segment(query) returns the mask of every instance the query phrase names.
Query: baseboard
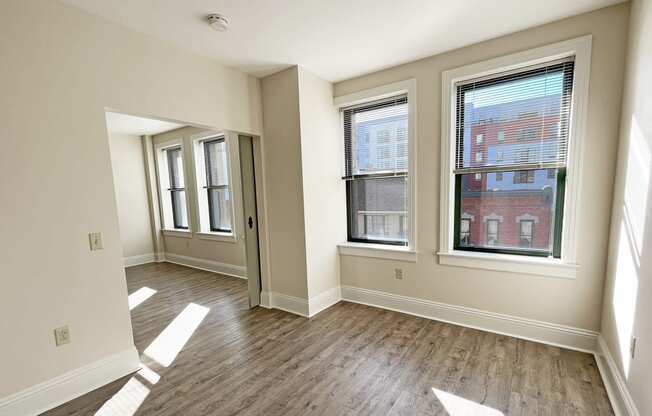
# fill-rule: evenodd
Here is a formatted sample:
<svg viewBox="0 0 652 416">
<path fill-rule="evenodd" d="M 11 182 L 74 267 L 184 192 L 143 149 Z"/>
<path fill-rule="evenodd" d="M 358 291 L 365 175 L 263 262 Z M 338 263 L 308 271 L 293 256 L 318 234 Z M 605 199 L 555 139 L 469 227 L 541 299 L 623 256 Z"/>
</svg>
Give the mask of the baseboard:
<svg viewBox="0 0 652 416">
<path fill-rule="evenodd" d="M 337 303 L 341 300 L 341 291 L 339 286 L 323 292 L 313 297 L 309 298 L 308 304 L 308 308 L 309 312 L 308 316 L 312 317 L 324 310 Z"/>
<path fill-rule="evenodd" d="M 369 305 L 422 317 L 491 332 L 575 350 L 592 353 L 595 351 L 598 333 L 592 331 L 523 318 L 470 308 L 372 290 L 348 286 L 341 286 L 342 300 Z"/>
<path fill-rule="evenodd" d="M 611 353 L 602 335 L 599 335 L 597 343 L 597 349 L 595 356 L 603 382 L 616 416 L 640 416 L 632 397 Z"/>
<path fill-rule="evenodd" d="M 127 257 L 124 258 L 124 267 L 128 267 L 145 264 L 155 262 L 157 261 L 157 257 L 155 253 L 148 253 L 140 255 Z"/>
<path fill-rule="evenodd" d="M 245 279 L 247 278 L 246 273 L 246 267 L 229 264 L 203 259 L 180 255 L 167 252 L 165 254 L 165 261 L 190 267 L 222 274 Z"/>
<path fill-rule="evenodd" d="M 278 309 L 304 317 L 309 317 L 309 302 L 305 299 L 274 292 L 267 292 L 263 291 L 261 294 L 261 306 L 268 308 Z"/>
<path fill-rule="evenodd" d="M 60 405 L 136 371 L 140 368 L 139 356 L 136 348 L 134 347 L 119 353 L 114 354 L 97 361 L 74 370 L 1 399 L 0 400 L 0 416 L 28 416 L 37 415 Z"/>
</svg>

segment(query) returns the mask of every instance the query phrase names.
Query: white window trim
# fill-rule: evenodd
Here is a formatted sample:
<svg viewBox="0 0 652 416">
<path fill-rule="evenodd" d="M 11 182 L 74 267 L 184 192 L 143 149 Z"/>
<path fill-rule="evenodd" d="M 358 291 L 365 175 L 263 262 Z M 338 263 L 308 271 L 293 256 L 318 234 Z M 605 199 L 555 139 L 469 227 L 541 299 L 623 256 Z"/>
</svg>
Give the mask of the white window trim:
<svg viewBox="0 0 652 416">
<path fill-rule="evenodd" d="M 162 233 L 167 236 L 192 238 L 192 223 L 190 215 L 190 210 L 191 206 L 190 201 L 189 183 L 192 183 L 191 177 L 189 177 L 183 138 L 179 138 L 172 140 L 155 144 L 154 148 L 158 191 Z M 186 206 L 186 210 L 188 226 L 188 230 L 174 228 L 174 225 L 170 226 L 168 222 L 172 213 L 166 214 L 166 209 L 170 204 L 164 196 L 167 195 L 167 190 L 169 183 L 169 175 L 167 158 L 165 152 L 167 148 L 181 146 L 181 154 L 184 172 L 184 179 Z"/>
<path fill-rule="evenodd" d="M 417 203 L 416 199 L 417 179 L 416 159 L 417 139 L 417 96 L 416 79 L 410 79 L 386 85 L 373 88 L 334 98 L 334 105 L 338 108 L 347 107 L 407 93 L 408 101 L 408 213 L 409 219 L 408 246 L 394 246 L 379 244 L 344 242 L 338 245 L 340 254 L 354 256 L 370 257 L 409 261 L 416 261 L 417 247 Z M 340 141 L 344 144 L 343 129 L 343 118 L 340 127 Z"/>
<path fill-rule="evenodd" d="M 577 265 L 577 243 L 582 164 L 582 149 L 585 138 L 585 129 L 588 100 L 592 36 L 588 35 L 561 42 L 446 71 L 442 73 L 441 173 L 440 196 L 440 247 L 437 253 L 440 264 L 446 265 L 532 274 L 566 278 L 575 278 Z M 561 254 L 561 259 L 545 258 L 546 259 L 514 255 L 470 252 L 453 249 L 455 188 L 453 171 L 455 150 L 454 136 L 456 108 L 455 83 L 462 81 L 517 69 L 575 55 L 575 70 L 571 119 L 569 131 L 569 143 Z"/>
<path fill-rule="evenodd" d="M 192 144 L 192 161 L 194 168 L 194 181 L 196 188 L 196 203 L 194 209 L 196 217 L 198 221 L 198 231 L 196 233 L 200 239 L 207 240 L 230 242 L 234 242 L 237 240 L 236 223 L 236 209 L 234 187 L 233 152 L 232 140 L 233 135 L 226 131 L 207 130 L 194 134 L 189 137 Z M 229 183 L 228 182 L 231 205 L 231 232 L 218 232 L 210 231 L 208 207 L 203 188 L 205 184 L 206 178 L 203 142 L 215 138 L 223 138 L 225 143 L 227 154 L 227 167 Z"/>
</svg>

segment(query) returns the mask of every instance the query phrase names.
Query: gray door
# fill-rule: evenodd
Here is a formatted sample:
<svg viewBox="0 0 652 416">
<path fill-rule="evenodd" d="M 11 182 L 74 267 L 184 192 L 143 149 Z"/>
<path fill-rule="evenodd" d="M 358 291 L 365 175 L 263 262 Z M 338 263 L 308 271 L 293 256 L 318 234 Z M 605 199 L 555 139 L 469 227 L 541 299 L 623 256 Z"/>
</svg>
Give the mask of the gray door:
<svg viewBox="0 0 652 416">
<path fill-rule="evenodd" d="M 249 305 L 252 308 L 260 304 L 260 296 L 261 286 L 260 279 L 259 248 L 257 214 L 256 203 L 256 189 L 254 163 L 253 141 L 252 137 L 244 136 L 239 136 L 239 144 L 241 171 L 245 236 L 246 260 L 248 282 L 249 300 Z"/>
</svg>

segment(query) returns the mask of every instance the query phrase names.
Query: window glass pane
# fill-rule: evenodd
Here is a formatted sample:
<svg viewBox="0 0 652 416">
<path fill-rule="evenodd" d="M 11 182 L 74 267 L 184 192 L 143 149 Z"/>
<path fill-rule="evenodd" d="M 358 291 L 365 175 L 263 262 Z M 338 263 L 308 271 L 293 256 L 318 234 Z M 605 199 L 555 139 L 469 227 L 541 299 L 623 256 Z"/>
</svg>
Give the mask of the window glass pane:
<svg viewBox="0 0 652 416">
<path fill-rule="evenodd" d="M 408 165 L 408 105 L 404 103 L 370 110 L 353 112 L 351 123 L 353 142 L 354 164 L 353 175 L 391 171 L 407 171 Z"/>
<path fill-rule="evenodd" d="M 222 139 L 220 141 L 212 141 L 204 142 L 207 176 L 207 184 L 211 186 L 228 185 L 228 177 L 226 144 Z"/>
<path fill-rule="evenodd" d="M 567 145 L 567 129 L 570 111 L 573 63 L 567 62 L 539 69 L 464 85 L 458 87 L 458 149 L 456 168 L 461 169 L 479 167 L 547 163 L 564 163 Z"/>
<path fill-rule="evenodd" d="M 181 190 L 171 191 L 172 205 L 174 228 L 179 228 L 188 229 L 188 220 L 186 202 L 185 195 L 185 191 Z"/>
<path fill-rule="evenodd" d="M 185 185 L 182 152 L 182 150 L 179 146 L 179 148 L 168 149 L 167 152 L 168 162 L 168 166 L 170 178 L 170 188 L 184 188 Z"/>
<path fill-rule="evenodd" d="M 231 205 L 230 196 L 228 188 L 214 188 L 208 189 L 208 193 L 210 216 L 209 214 L 211 231 L 223 231 L 227 232 L 232 230 L 231 221 Z"/>
<path fill-rule="evenodd" d="M 395 242 L 406 245 L 408 225 L 407 214 L 407 177 L 392 177 L 388 178 L 360 179 L 347 181 L 348 211 L 350 238 L 354 240 L 372 240 L 382 242 Z"/>
<path fill-rule="evenodd" d="M 554 169 L 555 174 L 551 176 L 549 168 L 529 171 L 509 171 L 498 173 L 493 172 L 480 174 L 477 180 L 475 174 L 457 175 L 456 180 L 461 181 L 461 192 L 459 196 L 459 214 L 460 246 L 479 248 L 486 248 L 510 250 L 534 250 L 552 254 L 555 217 L 558 169 Z M 521 176 L 527 180 L 513 180 Z"/>
</svg>

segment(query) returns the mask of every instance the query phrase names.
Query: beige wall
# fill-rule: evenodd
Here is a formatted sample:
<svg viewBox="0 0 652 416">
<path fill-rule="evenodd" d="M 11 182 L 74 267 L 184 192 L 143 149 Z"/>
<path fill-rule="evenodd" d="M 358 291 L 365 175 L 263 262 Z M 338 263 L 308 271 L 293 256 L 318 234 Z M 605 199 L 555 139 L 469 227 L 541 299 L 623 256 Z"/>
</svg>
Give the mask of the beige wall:
<svg viewBox="0 0 652 416">
<path fill-rule="evenodd" d="M 188 208 L 189 222 L 192 232 L 188 238 L 169 235 L 163 235 L 165 252 L 222 263 L 235 266 L 246 266 L 245 261 L 244 240 L 242 239 L 243 231 L 240 223 L 241 219 L 241 210 L 236 209 L 241 206 L 238 203 L 232 213 L 232 226 L 236 236 L 236 240 L 227 242 L 202 239 L 197 233 L 200 229 L 197 206 L 196 179 L 195 169 L 192 164 L 193 158 L 193 135 L 203 133 L 205 129 L 191 126 L 152 136 L 153 145 L 179 139 L 183 140 L 184 164 L 186 183 L 186 191 L 188 195 Z M 234 200 L 240 199 L 239 187 L 239 166 L 229 166 L 229 172 L 238 171 L 238 176 L 229 175 L 231 180 L 231 194 Z M 229 143 L 229 154 L 233 156 L 237 151 L 237 144 Z M 231 165 L 238 162 L 232 158 Z"/>
<path fill-rule="evenodd" d="M 306 255 L 301 150 L 301 138 L 299 104 L 298 67 L 293 67 L 262 79 L 262 98 L 264 117 L 264 134 L 263 138 L 268 229 L 271 287 L 265 290 L 307 299 L 308 293 L 306 270 Z"/>
<path fill-rule="evenodd" d="M 346 241 L 346 218 L 345 187 L 341 178 L 343 170 L 342 144 L 339 131 L 340 121 L 339 113 L 333 106 L 333 89 L 330 83 L 299 67 L 298 72 L 300 115 L 302 176 L 303 180 L 304 212 L 306 256 L 309 298 L 340 285 L 340 267 L 336 244 Z"/>
<path fill-rule="evenodd" d="M 417 79 L 417 159 L 418 187 L 417 192 L 418 262 L 410 263 L 355 257 L 341 257 L 341 278 L 342 284 L 507 314 L 592 330 L 599 330 L 601 305 L 616 149 L 629 5 L 623 4 L 538 27 L 336 84 L 334 95 L 338 96 L 410 78 Z M 439 185 L 441 90 L 442 71 L 587 34 L 593 35 L 589 105 L 584 153 L 583 187 L 579 190 L 582 215 L 579 221 L 579 267 L 577 277 L 572 280 L 444 266 L 439 265 L 433 251 L 439 247 Z M 402 267 L 407 275 L 402 281 L 393 278 L 393 267 Z"/>
<path fill-rule="evenodd" d="M 0 216 L 6 219 L 0 226 L 0 317 L 0 333 L 7 334 L 0 344 L 0 367 L 4 376 L 0 377 L 0 398 L 133 346 L 108 140 L 104 112 L 106 107 L 136 114 L 151 115 L 258 134 L 261 130 L 260 85 L 257 79 L 147 36 L 128 30 L 55 1 L 5 0 L 0 18 L 0 131 L 5 151 L 0 154 L 0 192 L 11 197 L 0 206 Z M 52 329 L 69 323 L 73 343 L 55 348 Z M 89 252 L 88 232 L 103 232 L 104 251 Z"/>
<path fill-rule="evenodd" d="M 627 63 L 627 68 L 620 133 L 616 187 L 612 212 L 611 233 L 602 323 L 602 334 L 626 382 L 641 415 L 652 415 L 652 399 L 650 395 L 652 360 L 652 76 L 652 0 L 636 0 L 631 3 L 630 30 Z M 637 337 L 636 357 L 630 361 L 629 350 L 631 336 Z"/>
<path fill-rule="evenodd" d="M 116 202 L 118 213 L 120 237 L 122 242 L 123 254 L 125 258 L 150 254 L 154 253 L 151 224 L 148 203 L 148 194 L 146 182 L 144 157 L 141 138 L 138 136 L 109 133 L 109 141 L 114 182 Z"/>
</svg>

